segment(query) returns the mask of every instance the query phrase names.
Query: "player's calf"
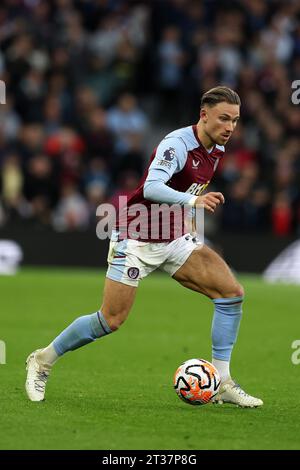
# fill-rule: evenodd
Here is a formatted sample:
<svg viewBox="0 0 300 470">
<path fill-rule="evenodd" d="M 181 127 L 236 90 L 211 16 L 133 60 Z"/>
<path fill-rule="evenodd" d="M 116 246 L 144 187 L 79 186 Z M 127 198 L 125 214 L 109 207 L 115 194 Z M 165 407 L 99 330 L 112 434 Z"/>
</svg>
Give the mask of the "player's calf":
<svg viewBox="0 0 300 470">
<path fill-rule="evenodd" d="M 31 353 L 26 361 L 27 377 L 25 386 L 28 398 L 32 401 L 40 401 L 44 400 L 46 384 L 52 367 L 59 357 L 69 351 L 75 350 L 99 338 L 107 335 L 112 332 L 104 317 L 100 309 L 99 311 L 90 315 L 86 315 L 78 318 L 72 323 L 46 348 Z"/>
<path fill-rule="evenodd" d="M 92 314 L 82 316 L 76 319 L 45 348 L 36 351 L 29 356 L 27 360 L 27 372 L 26 391 L 30 400 L 35 401 L 40 401 L 44 398 L 46 383 L 51 369 L 57 359 L 69 351 L 73 351 L 100 338 L 108 335 L 117 330 L 127 317 L 134 299 L 136 289 L 129 286 L 124 286 L 116 281 L 107 280 L 104 292 L 104 297 L 103 304 L 100 310 Z"/>
<path fill-rule="evenodd" d="M 105 318 L 101 310 L 100 310 L 92 314 L 81 316 L 76 319 L 64 330 L 58 335 L 50 345 L 39 352 L 38 357 L 40 364 L 48 363 L 51 367 L 58 358 L 67 352 L 73 351 L 102 337 L 112 333 L 112 331 Z"/>
<path fill-rule="evenodd" d="M 220 373 L 221 381 L 227 381 L 230 377 L 230 369 L 229 369 L 232 350 L 237 339 L 242 313 L 242 308 L 243 296 L 237 296 L 233 297 L 212 299 L 215 306 L 212 327 L 212 361 L 214 365 Z"/>
</svg>

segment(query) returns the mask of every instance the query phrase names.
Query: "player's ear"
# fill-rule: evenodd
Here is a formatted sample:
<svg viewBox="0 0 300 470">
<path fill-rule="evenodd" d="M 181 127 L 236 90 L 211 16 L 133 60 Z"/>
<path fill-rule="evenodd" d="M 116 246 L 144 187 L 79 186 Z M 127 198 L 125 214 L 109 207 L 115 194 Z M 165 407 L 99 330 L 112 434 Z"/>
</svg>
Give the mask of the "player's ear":
<svg viewBox="0 0 300 470">
<path fill-rule="evenodd" d="M 205 107 L 204 107 L 200 109 L 200 119 L 204 122 L 206 123 L 207 121 L 207 109 L 206 111 Z"/>
</svg>

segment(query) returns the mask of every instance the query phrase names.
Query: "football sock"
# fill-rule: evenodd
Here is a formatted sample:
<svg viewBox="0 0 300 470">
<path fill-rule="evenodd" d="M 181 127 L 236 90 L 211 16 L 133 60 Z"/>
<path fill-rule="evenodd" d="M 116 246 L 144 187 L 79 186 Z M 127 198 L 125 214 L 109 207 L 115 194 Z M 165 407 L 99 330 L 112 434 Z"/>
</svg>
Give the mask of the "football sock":
<svg viewBox="0 0 300 470">
<path fill-rule="evenodd" d="M 242 308 L 243 296 L 238 296 L 240 297 L 212 299 L 215 305 L 214 315 L 212 325 L 212 350 L 213 364 L 215 365 L 219 372 L 223 381 L 230 377 L 229 366 L 232 350 L 237 338 L 242 312 Z M 218 363 L 213 362 L 217 359 Z"/>
<path fill-rule="evenodd" d="M 69 351 L 75 350 L 103 336 L 110 334 L 112 331 L 106 321 L 101 311 L 99 311 L 90 315 L 83 316 L 78 318 L 63 331 L 53 342 L 53 346 L 57 355 L 60 356 Z"/>
<path fill-rule="evenodd" d="M 56 362 L 59 357 L 56 352 L 54 348 L 53 343 L 50 343 L 49 346 L 48 346 L 37 353 L 36 356 L 37 361 L 42 365 L 47 365 L 51 366 Z"/>
<path fill-rule="evenodd" d="M 223 382 L 227 380 L 231 377 L 230 374 L 230 362 L 228 361 L 224 361 L 213 358 L 212 361 L 212 363 L 218 371 L 220 375 L 221 381 Z"/>
</svg>

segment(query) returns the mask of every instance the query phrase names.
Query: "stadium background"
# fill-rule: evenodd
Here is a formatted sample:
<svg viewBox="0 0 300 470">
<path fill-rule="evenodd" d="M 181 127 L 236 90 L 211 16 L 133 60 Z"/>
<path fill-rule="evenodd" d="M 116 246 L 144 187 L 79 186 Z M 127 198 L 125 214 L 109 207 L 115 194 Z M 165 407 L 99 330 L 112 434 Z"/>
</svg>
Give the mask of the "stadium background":
<svg viewBox="0 0 300 470">
<path fill-rule="evenodd" d="M 7 449 L 299 449 L 299 374 L 291 346 L 299 332 L 299 287 L 267 284 L 258 277 L 240 276 L 248 294 L 238 347 L 234 355 L 234 374 L 245 388 L 265 401 L 264 409 L 247 411 L 224 406 L 221 410 L 211 406 L 195 409 L 179 402 L 172 388 L 172 373 L 182 361 L 194 356 L 210 357 L 211 304 L 207 299 L 181 289 L 166 276 L 152 276 L 142 284 L 131 316 L 116 336 L 73 353 L 57 364 L 48 388 L 47 401 L 39 408 L 25 399 L 23 361 L 30 351 L 47 343 L 77 316 L 98 309 L 103 283 L 107 243 L 96 239 L 96 207 L 103 202 L 115 202 L 119 195 L 128 195 L 137 183 L 152 149 L 168 131 L 197 122 L 201 92 L 221 83 L 236 89 L 242 98 L 242 118 L 226 150 L 226 155 L 210 187 L 225 193 L 226 203 L 213 217 L 206 216 L 206 233 L 236 271 L 261 272 L 270 260 L 300 234 L 299 107 L 291 103 L 292 81 L 300 78 L 300 6 L 298 1 L 215 1 L 173 0 L 151 1 L 95 0 L 2 0 L 0 7 L 0 79 L 6 83 L 7 104 L 0 104 L 0 239 L 15 239 L 24 250 L 24 265 L 45 265 L 44 269 L 24 267 L 15 277 L 0 277 L 1 305 L 1 338 L 7 346 L 7 364 L 1 366 L 1 396 L 6 409 L 2 411 L 0 448 Z M 98 267 L 98 270 L 50 269 L 49 265 Z"/>
<path fill-rule="evenodd" d="M 106 243 L 95 243 L 96 207 L 103 202 L 116 202 L 119 195 L 128 195 L 137 184 L 153 148 L 169 130 L 197 122 L 201 93 L 218 84 L 225 84 L 237 90 L 242 100 L 242 120 L 227 147 L 226 155 L 210 189 L 224 191 L 227 204 L 212 217 L 206 216 L 206 236 L 218 242 L 230 262 L 237 262 L 237 270 L 260 271 L 282 248 L 299 235 L 300 225 L 299 137 L 300 119 L 299 107 L 291 102 L 292 81 L 300 77 L 300 50 L 299 3 L 295 1 L 215 1 L 165 0 L 161 1 L 87 0 L 28 1 L 8 0 L 0 4 L 0 77 L 7 87 L 7 105 L 0 105 L 0 166 L 1 170 L 0 237 L 17 239 L 24 247 L 25 264 L 75 264 L 78 247 L 84 245 L 86 260 L 78 260 L 78 265 L 105 264 Z M 248 250 L 241 250 L 237 261 L 234 253 L 237 239 L 244 245 L 249 245 L 249 238 L 242 237 L 250 234 L 259 254 L 255 264 Z M 70 238 L 56 237 L 52 233 L 69 233 L 88 232 L 88 237 L 72 237 L 73 244 L 65 243 Z M 36 237 L 44 245 L 38 254 L 30 249 L 30 241 Z"/>
</svg>

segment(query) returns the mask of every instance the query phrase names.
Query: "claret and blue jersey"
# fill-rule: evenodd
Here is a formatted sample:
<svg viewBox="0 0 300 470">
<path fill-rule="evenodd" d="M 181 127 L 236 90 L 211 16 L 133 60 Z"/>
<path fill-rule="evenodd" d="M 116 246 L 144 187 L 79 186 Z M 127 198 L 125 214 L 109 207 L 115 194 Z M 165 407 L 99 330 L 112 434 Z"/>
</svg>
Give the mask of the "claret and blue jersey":
<svg viewBox="0 0 300 470">
<path fill-rule="evenodd" d="M 223 155 L 225 150 L 223 146 L 215 145 L 209 153 L 198 139 L 196 125 L 186 127 L 176 130 L 167 135 L 153 152 L 148 166 L 140 184 L 129 199 L 125 210 L 121 210 L 119 220 L 116 227 L 119 232 L 123 234 L 122 238 L 131 238 L 127 228 L 136 216 L 129 209 L 136 205 L 142 205 L 148 209 L 147 232 L 141 231 L 140 241 L 164 242 L 160 237 L 153 238 L 149 229 L 151 225 L 151 207 L 152 203 L 184 206 L 193 204 L 195 200 L 206 188 L 210 182 Z M 174 220 L 170 220 L 170 240 L 174 240 Z M 126 226 L 126 233 L 122 229 Z"/>
</svg>

